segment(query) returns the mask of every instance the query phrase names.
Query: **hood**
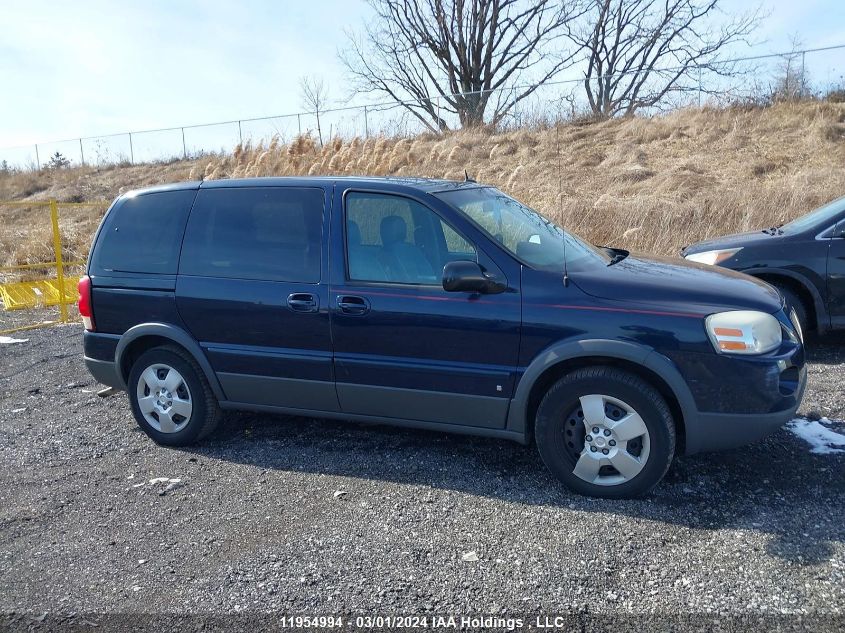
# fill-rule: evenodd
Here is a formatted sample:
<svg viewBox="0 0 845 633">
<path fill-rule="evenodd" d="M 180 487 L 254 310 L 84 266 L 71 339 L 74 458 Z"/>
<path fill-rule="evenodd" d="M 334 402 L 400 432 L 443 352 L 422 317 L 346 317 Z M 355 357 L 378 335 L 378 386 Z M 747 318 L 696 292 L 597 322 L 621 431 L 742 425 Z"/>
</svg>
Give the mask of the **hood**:
<svg viewBox="0 0 845 633">
<path fill-rule="evenodd" d="M 781 234 L 772 234 L 764 232 L 760 230 L 732 234 L 695 243 L 683 248 L 681 252 L 684 255 L 719 249 L 725 249 L 750 246 L 756 244 L 769 242 L 774 239 L 776 240 L 784 236 Z"/>
<path fill-rule="evenodd" d="M 586 293 L 599 298 L 639 303 L 655 304 L 676 310 L 686 309 L 708 313 L 724 310 L 757 310 L 773 314 L 782 308 L 781 296 L 773 287 L 750 276 L 723 268 L 690 262 L 685 260 L 632 253 L 625 259 L 613 265 L 580 272 L 572 280 Z"/>
</svg>

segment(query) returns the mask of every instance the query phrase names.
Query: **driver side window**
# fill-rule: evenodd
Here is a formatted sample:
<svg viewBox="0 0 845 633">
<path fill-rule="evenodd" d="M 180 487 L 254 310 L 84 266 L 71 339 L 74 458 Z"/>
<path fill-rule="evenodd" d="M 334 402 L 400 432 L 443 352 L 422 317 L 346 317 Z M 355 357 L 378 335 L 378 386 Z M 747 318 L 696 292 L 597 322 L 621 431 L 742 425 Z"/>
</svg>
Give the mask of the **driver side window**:
<svg viewBox="0 0 845 633">
<path fill-rule="evenodd" d="M 433 211 L 413 199 L 387 194 L 351 192 L 345 198 L 347 277 L 352 280 L 375 282 L 426 285 L 441 285 L 443 267 L 447 262 L 463 259 L 477 260 L 476 249 Z"/>
</svg>

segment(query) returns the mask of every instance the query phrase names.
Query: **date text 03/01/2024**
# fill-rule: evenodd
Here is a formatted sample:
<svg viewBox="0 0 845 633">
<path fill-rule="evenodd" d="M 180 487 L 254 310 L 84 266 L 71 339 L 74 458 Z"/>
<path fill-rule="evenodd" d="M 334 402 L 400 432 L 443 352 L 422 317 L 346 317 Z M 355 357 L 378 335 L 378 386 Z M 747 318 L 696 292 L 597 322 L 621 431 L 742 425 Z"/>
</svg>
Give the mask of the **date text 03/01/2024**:
<svg viewBox="0 0 845 633">
<path fill-rule="evenodd" d="M 299 616 L 282 616 L 278 623 L 285 628 L 308 628 L 312 627 L 329 628 L 341 628 L 348 626 L 365 629 L 460 629 L 464 630 L 483 629 L 502 629 L 511 631 L 523 628 L 527 625 L 537 629 L 562 629 L 572 622 L 562 616 L 538 616 L 532 621 L 519 617 L 485 616 L 464 616 L 442 615 L 429 616 L 421 615 L 361 615 L 345 619 L 341 616 Z"/>
</svg>

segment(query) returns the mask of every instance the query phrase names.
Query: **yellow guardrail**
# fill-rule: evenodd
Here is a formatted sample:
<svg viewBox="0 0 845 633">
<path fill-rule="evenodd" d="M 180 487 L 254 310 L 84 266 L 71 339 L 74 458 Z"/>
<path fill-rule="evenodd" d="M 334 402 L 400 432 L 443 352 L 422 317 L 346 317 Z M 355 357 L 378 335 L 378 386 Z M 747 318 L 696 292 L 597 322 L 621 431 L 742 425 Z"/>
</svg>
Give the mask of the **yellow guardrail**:
<svg viewBox="0 0 845 633">
<path fill-rule="evenodd" d="M 55 269 L 55 277 L 50 277 L 25 281 L 17 280 L 0 283 L 0 299 L 5 310 L 17 310 L 45 306 L 59 306 L 59 323 L 68 322 L 68 306 L 76 303 L 77 299 L 76 285 L 78 281 L 78 276 L 66 277 L 66 269 L 85 265 L 84 261 L 64 262 L 62 250 L 62 236 L 59 223 L 59 208 L 87 207 L 92 208 L 101 207 L 104 211 L 109 202 L 64 203 L 52 199 L 39 201 L 0 201 L 0 210 L 4 207 L 48 207 L 49 211 L 54 261 L 48 261 L 4 266 L 0 266 L 0 273 L 19 273 L 23 271 L 33 271 Z M 22 326 L 6 330 L 0 330 L 1 334 L 52 324 L 56 321 L 47 321 L 39 324 Z"/>
<path fill-rule="evenodd" d="M 16 310 L 35 307 L 39 305 L 50 306 L 60 305 L 60 312 L 63 307 L 66 314 L 67 304 L 75 303 L 75 295 L 78 278 L 64 278 L 60 281 L 50 279 L 8 283 L 0 285 L 0 298 L 3 302 L 6 310 Z"/>
</svg>

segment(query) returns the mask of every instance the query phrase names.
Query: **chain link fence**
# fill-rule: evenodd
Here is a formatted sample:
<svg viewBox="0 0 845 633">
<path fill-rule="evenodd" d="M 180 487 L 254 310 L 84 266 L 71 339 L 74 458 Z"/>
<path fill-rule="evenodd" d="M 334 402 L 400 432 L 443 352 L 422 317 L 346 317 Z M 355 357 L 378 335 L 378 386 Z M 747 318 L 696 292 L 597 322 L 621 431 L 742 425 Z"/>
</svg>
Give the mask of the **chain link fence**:
<svg viewBox="0 0 845 633">
<path fill-rule="evenodd" d="M 39 143 L 28 146 L 0 148 L 0 167 L 7 169 L 40 169 L 50 165 L 57 152 L 72 165 L 107 165 L 164 162 L 213 154 L 230 153 L 237 144 L 265 142 L 275 137 L 284 143 L 306 132 L 323 139 L 380 136 L 410 136 L 430 130 L 403 105 L 392 101 L 332 108 L 318 113 L 308 112 L 113 134 Z M 734 71 L 730 76 L 723 76 L 708 67 L 693 72 L 681 89 L 670 93 L 652 112 L 693 105 L 765 102 L 774 99 L 822 98 L 832 94 L 845 99 L 845 45 L 840 45 L 731 59 L 720 62 L 722 68 Z M 582 77 L 545 83 L 514 108 L 500 125 L 506 127 L 516 127 L 581 116 L 589 111 Z M 435 96 L 433 105 L 452 129 L 460 126 L 455 114 L 447 111 L 445 99 Z"/>
</svg>

